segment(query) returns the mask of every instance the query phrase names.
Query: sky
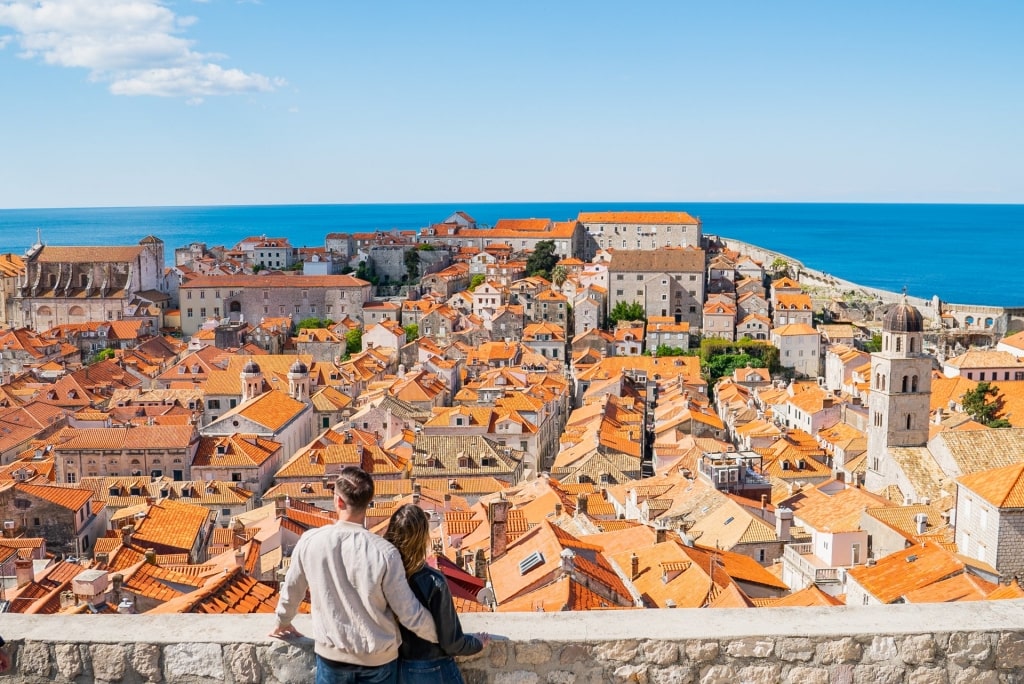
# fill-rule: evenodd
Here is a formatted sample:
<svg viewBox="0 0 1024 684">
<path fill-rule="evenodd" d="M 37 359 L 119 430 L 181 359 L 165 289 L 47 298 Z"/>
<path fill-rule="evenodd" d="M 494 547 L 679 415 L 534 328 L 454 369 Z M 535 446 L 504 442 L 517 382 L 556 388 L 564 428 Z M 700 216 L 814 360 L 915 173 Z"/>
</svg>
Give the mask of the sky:
<svg viewBox="0 0 1024 684">
<path fill-rule="evenodd" d="M 340 203 L 612 201 L 1023 203 L 1024 192 L 1024 3 L 1015 0 L 983 2 L 743 2 L 671 1 L 361 2 L 339 0 L 0 0 L 0 208 Z"/>
</svg>

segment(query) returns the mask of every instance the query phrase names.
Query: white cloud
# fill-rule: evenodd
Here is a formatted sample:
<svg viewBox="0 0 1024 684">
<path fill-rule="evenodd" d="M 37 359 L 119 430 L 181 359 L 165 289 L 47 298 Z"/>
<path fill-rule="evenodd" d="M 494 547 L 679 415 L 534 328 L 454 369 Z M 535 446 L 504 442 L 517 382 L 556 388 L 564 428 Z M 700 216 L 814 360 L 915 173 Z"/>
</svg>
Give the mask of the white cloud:
<svg viewBox="0 0 1024 684">
<path fill-rule="evenodd" d="M 3 44 L 16 43 L 20 47 L 19 56 L 57 66 L 88 69 L 91 80 L 108 83 L 111 92 L 118 95 L 150 95 L 170 97 L 201 98 L 207 96 L 271 91 L 285 84 L 283 80 L 220 66 L 223 55 L 194 51 L 194 41 L 181 37 L 182 30 L 195 22 L 195 17 L 176 15 L 159 0 L 0 0 L 0 25 L 14 30 L 15 36 L 6 36 Z"/>
</svg>

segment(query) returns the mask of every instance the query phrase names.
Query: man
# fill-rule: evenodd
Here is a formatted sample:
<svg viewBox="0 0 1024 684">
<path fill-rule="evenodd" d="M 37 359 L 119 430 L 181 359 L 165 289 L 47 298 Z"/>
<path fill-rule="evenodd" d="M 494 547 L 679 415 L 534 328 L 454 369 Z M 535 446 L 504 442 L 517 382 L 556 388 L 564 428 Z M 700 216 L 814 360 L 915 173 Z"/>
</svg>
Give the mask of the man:
<svg viewBox="0 0 1024 684">
<path fill-rule="evenodd" d="M 278 625 L 270 637 L 302 636 L 290 623 L 309 587 L 317 667 L 316 684 L 360 682 L 394 682 L 397 678 L 397 662 L 400 634 L 396 620 L 421 638 L 437 643 L 436 629 L 430 613 L 422 606 L 410 589 L 400 555 L 390 543 L 365 529 L 366 510 L 375 493 L 372 478 L 361 468 L 349 466 L 342 469 L 335 483 L 334 495 L 338 516 L 338 523 L 304 532 L 293 550 L 290 566 L 281 589 L 277 612 Z"/>
</svg>

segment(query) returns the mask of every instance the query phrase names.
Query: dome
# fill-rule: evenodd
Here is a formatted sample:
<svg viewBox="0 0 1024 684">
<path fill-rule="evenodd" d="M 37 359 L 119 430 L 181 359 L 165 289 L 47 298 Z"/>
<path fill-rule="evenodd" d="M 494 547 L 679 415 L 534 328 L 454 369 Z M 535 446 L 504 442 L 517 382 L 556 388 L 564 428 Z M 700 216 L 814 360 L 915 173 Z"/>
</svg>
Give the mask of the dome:
<svg viewBox="0 0 1024 684">
<path fill-rule="evenodd" d="M 300 360 L 296 359 L 289 369 L 289 373 L 294 374 L 304 374 L 308 373 L 308 367 Z"/>
<path fill-rule="evenodd" d="M 924 327 L 922 314 L 914 307 L 908 304 L 904 298 L 904 301 L 891 308 L 885 316 L 883 320 L 883 331 L 890 332 L 899 332 L 918 333 L 923 332 Z"/>
<path fill-rule="evenodd" d="M 261 373 L 260 366 L 250 359 L 243 368 L 242 372 L 248 374 L 257 374 Z"/>
</svg>

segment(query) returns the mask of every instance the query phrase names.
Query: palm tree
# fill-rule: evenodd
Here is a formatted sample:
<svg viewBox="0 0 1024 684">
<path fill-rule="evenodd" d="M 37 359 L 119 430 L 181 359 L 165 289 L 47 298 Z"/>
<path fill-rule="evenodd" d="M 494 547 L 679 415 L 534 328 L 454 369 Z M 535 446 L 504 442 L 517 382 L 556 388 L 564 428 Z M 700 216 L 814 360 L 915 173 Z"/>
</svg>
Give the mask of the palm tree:
<svg viewBox="0 0 1024 684">
<path fill-rule="evenodd" d="M 564 265 L 556 265 L 551 272 L 551 280 L 553 285 L 557 288 L 561 288 L 567 278 L 568 272 Z"/>
</svg>

